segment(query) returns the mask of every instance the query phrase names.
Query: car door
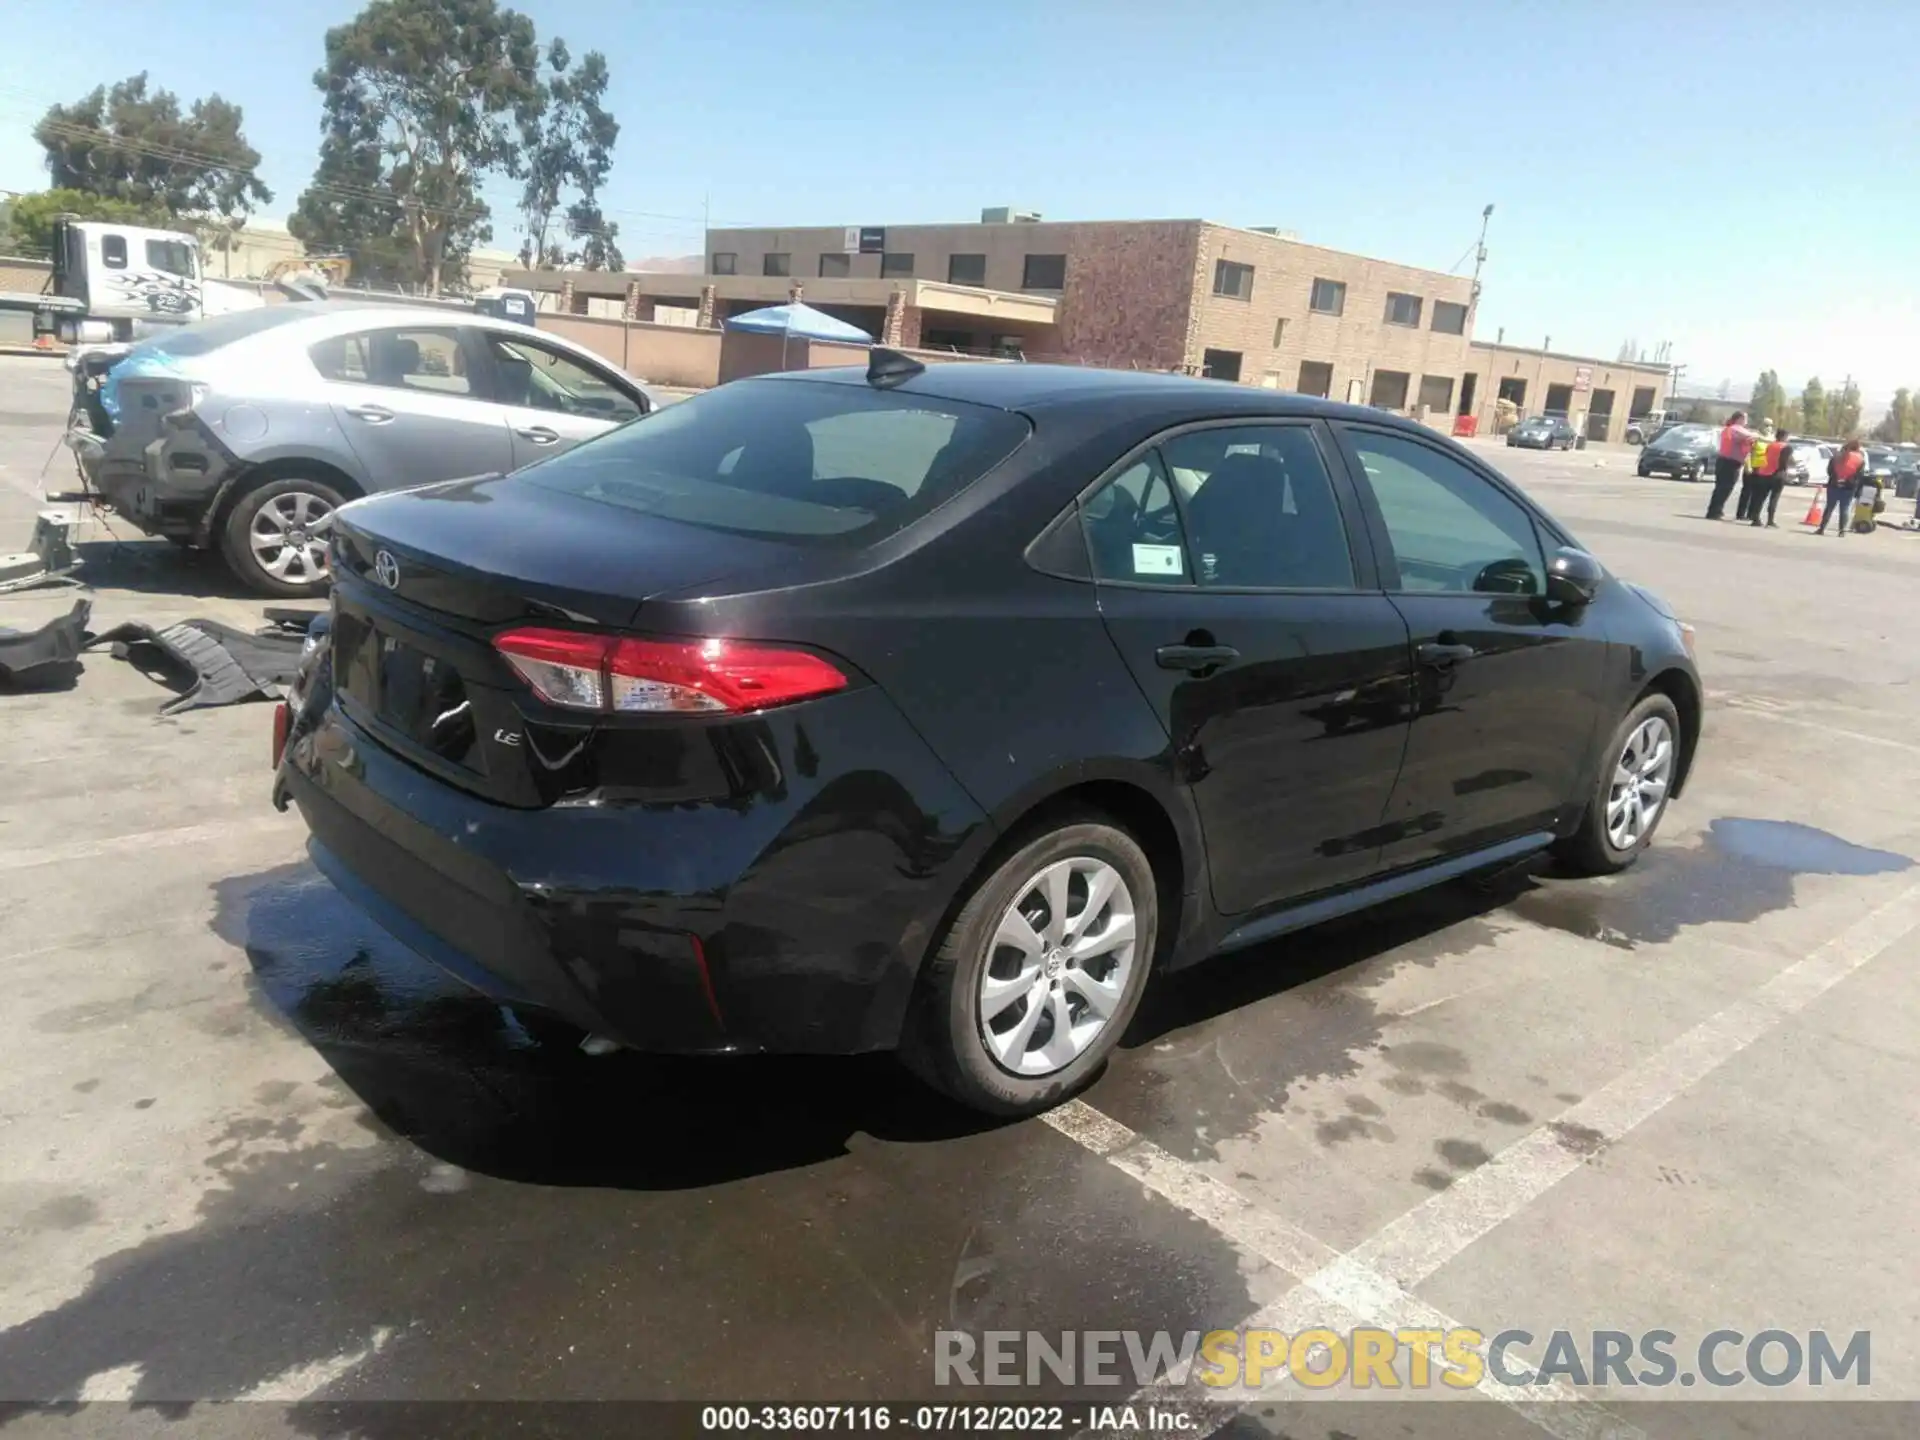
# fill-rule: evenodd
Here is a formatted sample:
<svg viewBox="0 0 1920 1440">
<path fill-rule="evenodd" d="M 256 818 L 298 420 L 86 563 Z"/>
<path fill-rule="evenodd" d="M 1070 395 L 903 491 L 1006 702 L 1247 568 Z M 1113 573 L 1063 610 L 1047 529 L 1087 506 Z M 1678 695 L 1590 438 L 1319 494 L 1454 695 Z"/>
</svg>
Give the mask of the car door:
<svg viewBox="0 0 1920 1440">
<path fill-rule="evenodd" d="M 1327 463 L 1328 436 L 1314 423 L 1233 423 L 1177 431 L 1131 457 L 1083 506 L 1083 519 L 1105 626 L 1167 730 L 1176 771 L 1192 792 L 1201 819 L 1216 907 L 1229 915 L 1348 883 L 1374 869 L 1383 821 L 1406 740 L 1411 677 L 1406 624 L 1376 585 L 1364 530 L 1339 468 Z"/>
<path fill-rule="evenodd" d="M 1435 443 L 1406 432 L 1352 423 L 1336 425 L 1365 512 L 1386 591 L 1408 626 L 1416 685 L 1415 711 L 1390 811 L 1384 860 L 1390 868 L 1460 853 L 1551 827 L 1579 804 L 1600 721 L 1597 704 L 1606 662 L 1606 640 L 1596 611 L 1564 607 L 1546 600 L 1543 535 L 1530 510 L 1495 479 Z"/>
<path fill-rule="evenodd" d="M 427 324 L 387 324 L 320 341 L 308 352 L 327 385 L 334 416 L 376 491 L 509 470 L 514 456 L 505 417 L 488 392 L 489 369 L 470 327 Z"/>
<path fill-rule="evenodd" d="M 494 372 L 494 385 L 510 433 L 515 469 L 564 450 L 646 413 L 646 399 L 636 388 L 607 368 L 596 366 L 551 344 L 517 333 L 483 330 L 481 334 Z"/>
</svg>

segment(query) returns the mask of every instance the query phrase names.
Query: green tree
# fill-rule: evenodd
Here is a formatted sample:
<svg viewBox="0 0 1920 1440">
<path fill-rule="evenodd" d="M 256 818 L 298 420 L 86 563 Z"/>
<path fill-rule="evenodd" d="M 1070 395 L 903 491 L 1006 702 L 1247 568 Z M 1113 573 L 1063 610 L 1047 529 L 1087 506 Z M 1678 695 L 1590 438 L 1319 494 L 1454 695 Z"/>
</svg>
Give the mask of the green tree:
<svg viewBox="0 0 1920 1440">
<path fill-rule="evenodd" d="M 1804 426 L 1800 400 L 1787 397 L 1775 418 L 1776 426 L 1789 430 L 1790 434 L 1804 434 Z"/>
<path fill-rule="evenodd" d="M 323 94 L 322 146 L 314 181 L 302 195 L 289 228 L 309 245 L 348 250 L 362 274 L 384 274 L 437 295 L 445 284 L 461 282 L 472 245 L 491 238 L 490 211 L 478 193 L 483 180 L 493 174 L 517 175 L 522 165 L 518 134 L 537 124 L 545 105 L 534 26 L 529 18 L 492 0 L 372 0 L 355 18 L 326 32 L 326 63 L 313 79 Z"/>
<path fill-rule="evenodd" d="M 1873 438 L 1889 443 L 1897 443 L 1911 438 L 1914 430 L 1914 408 L 1911 393 L 1908 388 L 1903 387 L 1896 390 L 1888 409 L 1872 432 Z"/>
<path fill-rule="evenodd" d="M 1816 375 L 1809 379 L 1803 389 L 1800 404 L 1805 429 L 1812 435 L 1819 436 L 1831 434 L 1827 395 L 1819 379 Z"/>
<path fill-rule="evenodd" d="M 1828 411 L 1829 428 L 1831 432 L 1844 438 L 1854 436 L 1859 431 L 1862 404 L 1860 392 L 1856 383 L 1849 379 L 1842 388 L 1829 398 Z"/>
<path fill-rule="evenodd" d="M 158 205 L 100 196 L 73 189 L 57 189 L 15 197 L 8 207 L 3 238 L 10 249 L 40 256 L 51 251 L 53 220 L 61 214 L 72 214 L 83 220 L 111 221 L 136 225 L 159 226 L 177 223 L 172 215 Z"/>
<path fill-rule="evenodd" d="M 150 92 L 145 72 L 107 87 L 98 87 L 73 105 L 53 105 L 34 127 L 34 139 L 42 146 L 54 191 L 71 191 L 140 207 L 143 213 L 236 223 L 274 197 L 254 172 L 261 158 L 242 133 L 243 110 L 214 94 L 183 110 L 179 97 L 165 89 Z"/>
<path fill-rule="evenodd" d="M 603 105 L 609 77 L 606 59 L 599 51 L 588 52 L 574 68 L 565 41 L 556 38 L 548 47 L 543 113 L 523 128 L 522 145 L 525 175 L 521 207 L 525 237 L 521 253 L 524 261 L 541 264 L 582 263 L 589 269 L 621 269 L 616 226 L 607 222 L 598 205 L 598 193 L 609 172 L 620 126 Z M 554 224 L 569 190 L 577 195 L 565 210 L 566 235 L 582 243 L 571 253 L 559 243 Z"/>
<path fill-rule="evenodd" d="M 1757 426 L 1764 421 L 1776 419 L 1784 409 L 1787 397 L 1775 371 L 1769 370 L 1762 373 L 1756 382 L 1747 408 L 1750 422 Z"/>
</svg>

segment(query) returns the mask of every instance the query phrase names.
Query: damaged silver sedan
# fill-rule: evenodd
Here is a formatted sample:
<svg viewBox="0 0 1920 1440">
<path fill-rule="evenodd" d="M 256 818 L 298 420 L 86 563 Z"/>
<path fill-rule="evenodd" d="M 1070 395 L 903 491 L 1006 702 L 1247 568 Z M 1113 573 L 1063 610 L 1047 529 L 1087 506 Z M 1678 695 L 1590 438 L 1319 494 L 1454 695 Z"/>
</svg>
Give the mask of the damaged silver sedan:
<svg viewBox="0 0 1920 1440">
<path fill-rule="evenodd" d="M 350 302 L 270 305 L 208 320 L 124 351 L 82 353 L 75 358 L 75 422 L 68 435 L 90 493 L 140 529 L 192 548 L 217 549 L 245 585 L 262 594 L 294 598 L 323 594 L 328 586 L 328 539 L 333 512 L 346 501 L 379 491 L 516 469 L 651 412 L 658 402 L 648 389 L 583 347 L 525 326 L 457 310 Z"/>
</svg>

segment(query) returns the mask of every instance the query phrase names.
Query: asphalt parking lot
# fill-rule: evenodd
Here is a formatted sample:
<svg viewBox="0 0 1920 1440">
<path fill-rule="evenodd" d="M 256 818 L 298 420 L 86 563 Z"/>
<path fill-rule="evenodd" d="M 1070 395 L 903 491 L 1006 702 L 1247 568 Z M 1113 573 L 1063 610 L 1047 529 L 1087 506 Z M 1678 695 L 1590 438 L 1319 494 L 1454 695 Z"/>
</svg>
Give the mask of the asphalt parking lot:
<svg viewBox="0 0 1920 1440">
<path fill-rule="evenodd" d="M 1920 781 L 1920 645 L 1903 612 L 1920 572 L 1920 535 L 1813 538 L 1797 524 L 1811 491 L 1788 490 L 1776 532 L 1705 522 L 1706 487 L 1635 478 L 1627 450 L 1546 454 L 1488 451 L 1619 571 L 1661 592 L 1696 625 L 1710 705 L 1697 773 L 1640 867 L 1606 883 L 1519 874 L 1488 888 L 1457 886 L 1189 971 L 1153 994 L 1117 1059 L 1081 1100 L 1041 1121 L 992 1126 L 932 1099 L 886 1060 L 675 1062 L 554 1050 L 360 919 L 305 862 L 301 823 L 268 806 L 268 706 L 155 716 L 166 692 L 125 664 L 94 654 L 69 688 L 0 696 L 0 1427 L 29 1436 L 86 1418 L 100 1432 L 338 1436 L 383 1433 L 367 1401 L 747 1400 L 843 1402 L 931 1396 L 935 1332 L 1464 1327 L 1548 1335 L 1672 1330 L 1683 1358 L 1710 1331 L 1871 1332 L 1871 1379 L 1844 1398 L 1920 1401 L 1920 1261 L 1911 1242 L 1920 1160 L 1910 1143 L 1920 1085 L 1920 822 L 1904 787 Z M 1562 1400 L 1491 1386 L 1418 1411 L 1281 1386 L 1231 1423 L 1249 1435 L 1695 1435 L 1756 1423 L 1748 1412 L 1665 1406 L 1702 1390 L 1577 1387 Z M 259 606 L 166 544 L 88 532 L 95 627 L 203 616 L 249 625 Z M 41 489 L 66 482 L 63 370 L 0 358 L 0 549 L 24 543 Z M 1824 1409 L 1811 1434 L 1912 1433 L 1903 1411 Z M 34 626 L 71 606 L 71 590 L 0 596 L 0 625 Z M 1804 1380 L 1720 1390 L 1722 1400 L 1827 1399 Z"/>
</svg>

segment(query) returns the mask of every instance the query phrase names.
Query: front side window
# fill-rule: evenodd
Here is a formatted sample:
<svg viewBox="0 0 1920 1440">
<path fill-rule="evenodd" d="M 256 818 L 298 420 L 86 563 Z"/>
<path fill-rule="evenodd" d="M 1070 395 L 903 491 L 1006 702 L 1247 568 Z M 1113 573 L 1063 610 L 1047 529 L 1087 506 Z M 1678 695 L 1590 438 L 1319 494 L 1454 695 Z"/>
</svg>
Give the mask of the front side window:
<svg viewBox="0 0 1920 1440">
<path fill-rule="evenodd" d="M 308 351 L 318 372 L 327 380 L 466 397 L 474 393 L 458 331 L 453 328 L 418 328 L 374 330 L 322 340 Z"/>
<path fill-rule="evenodd" d="M 194 278 L 193 247 L 185 242 L 147 239 L 144 246 L 147 267 L 188 279 Z"/>
<path fill-rule="evenodd" d="M 1185 497 L 1185 522 L 1194 571 L 1200 584 L 1213 587 L 1342 590 L 1354 588 L 1354 568 L 1331 479 L 1310 428 L 1299 425 L 1262 425 L 1199 430 L 1176 437 L 1161 447 L 1162 459 L 1173 482 Z"/>
<path fill-rule="evenodd" d="M 691 525 L 809 544 L 859 545 L 880 539 L 934 509 L 1005 460 L 1030 433 L 1027 420 L 1009 411 L 828 381 L 767 379 L 739 381 L 663 408 L 643 423 L 621 427 L 519 473 L 532 484 Z"/>
<path fill-rule="evenodd" d="M 1347 432 L 1381 514 L 1397 565 L 1400 590 L 1540 596 L 1545 592 L 1544 557 L 1529 512 L 1493 484 L 1458 461 L 1410 437 L 1355 429 Z"/>
<path fill-rule="evenodd" d="M 497 400 L 507 405 L 601 419 L 618 424 L 644 414 L 644 407 L 612 378 L 555 349 L 521 339 L 489 334 L 486 339 L 495 363 Z"/>
</svg>

